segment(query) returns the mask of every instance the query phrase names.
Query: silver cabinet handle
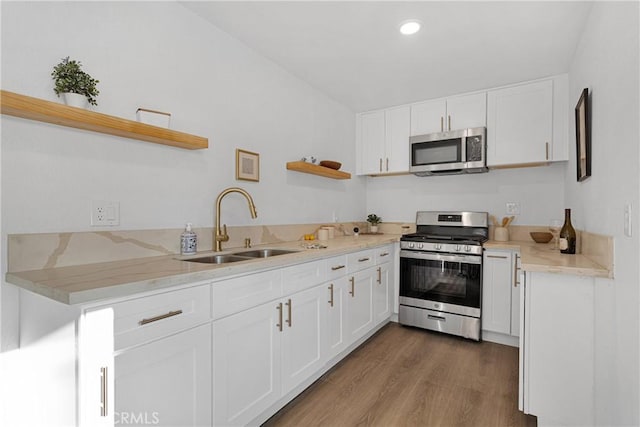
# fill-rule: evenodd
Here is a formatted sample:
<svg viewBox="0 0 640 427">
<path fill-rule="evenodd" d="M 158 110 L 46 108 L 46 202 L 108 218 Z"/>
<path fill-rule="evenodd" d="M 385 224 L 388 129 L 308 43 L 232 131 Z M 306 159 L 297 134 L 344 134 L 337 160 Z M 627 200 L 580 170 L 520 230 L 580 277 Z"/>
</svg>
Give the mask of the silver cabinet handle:
<svg viewBox="0 0 640 427">
<path fill-rule="evenodd" d="M 382 267 L 378 267 L 377 272 L 378 272 L 378 276 L 377 283 L 380 284 L 382 283 L 381 268 Z"/>
<path fill-rule="evenodd" d="M 546 149 L 546 160 L 549 160 L 549 143 L 547 142 L 545 143 Z"/>
<path fill-rule="evenodd" d="M 501 256 L 491 255 L 487 255 L 487 258 L 505 259 L 507 259 L 507 256 Z"/>
<path fill-rule="evenodd" d="M 279 313 L 278 312 L 278 317 L 279 321 L 277 325 L 276 326 L 279 330 L 281 333 L 283 330 L 283 304 L 281 303 L 279 303 L 276 307 Z"/>
<path fill-rule="evenodd" d="M 451 128 L 451 117 L 449 114 L 448 119 L 448 129 L 450 132 Z"/>
<path fill-rule="evenodd" d="M 331 270 L 334 271 L 339 270 L 346 267 L 344 266 L 346 265 L 340 265 L 332 267 L 331 266 Z"/>
<path fill-rule="evenodd" d="M 520 283 L 518 280 L 518 271 L 521 270 L 518 266 L 518 261 L 520 257 L 517 253 L 516 255 L 516 259 L 514 271 L 514 287 L 517 287 Z"/>
<path fill-rule="evenodd" d="M 441 130 L 443 133 L 444 129 L 444 118 L 445 117 L 441 116 Z"/>
<path fill-rule="evenodd" d="M 293 300 L 289 299 L 288 300 L 285 304 L 288 308 L 288 318 L 286 321 L 289 327 L 293 326 L 292 325 L 292 301 Z"/>
<path fill-rule="evenodd" d="M 428 317 L 430 319 L 440 321 L 446 321 L 446 319 L 445 317 L 437 316 L 429 314 Z"/>
<path fill-rule="evenodd" d="M 330 300 L 328 301 L 331 307 L 335 306 L 334 305 L 334 284 L 332 283 L 328 288 L 330 291 Z"/>
<path fill-rule="evenodd" d="M 100 416 L 103 417 L 108 417 L 108 367 L 101 367 L 100 370 L 101 374 L 100 383 L 100 396 L 101 401 Z"/>
<path fill-rule="evenodd" d="M 173 311 L 160 315 L 150 318 L 145 318 L 139 321 L 139 325 L 144 325 L 164 319 L 182 314 L 183 312 L 181 309 L 179 310 Z"/>
<path fill-rule="evenodd" d="M 381 257 L 388 256 L 389 254 L 388 252 L 385 252 L 378 255 Z"/>
<path fill-rule="evenodd" d="M 350 280 L 351 286 L 351 291 L 348 293 L 353 297 L 355 297 L 355 289 L 354 287 L 355 283 L 355 279 L 356 278 L 352 277 L 348 280 Z"/>
<path fill-rule="evenodd" d="M 380 158 L 379 161 L 379 171 L 382 172 L 382 158 Z"/>
<path fill-rule="evenodd" d="M 363 262 L 368 261 L 371 259 L 368 257 L 364 258 L 362 258 L 358 259 L 358 262 Z"/>
<path fill-rule="evenodd" d="M 386 158 L 386 170 L 388 173 L 389 169 L 389 160 L 390 159 Z"/>
</svg>

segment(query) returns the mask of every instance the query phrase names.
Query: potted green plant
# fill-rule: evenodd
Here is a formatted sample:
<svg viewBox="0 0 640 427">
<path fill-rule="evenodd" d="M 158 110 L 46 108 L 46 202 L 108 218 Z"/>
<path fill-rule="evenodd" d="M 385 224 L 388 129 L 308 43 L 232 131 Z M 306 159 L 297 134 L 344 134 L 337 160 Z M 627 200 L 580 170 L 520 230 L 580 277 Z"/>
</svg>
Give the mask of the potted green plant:
<svg viewBox="0 0 640 427">
<path fill-rule="evenodd" d="M 81 69 L 81 62 L 66 57 L 58 64 L 53 69 L 51 76 L 55 82 L 54 91 L 59 97 L 62 93 L 65 104 L 82 108 L 86 107 L 87 102 L 92 105 L 98 105 L 95 98 L 99 93 L 95 85 L 100 82 L 93 78 Z"/>
<path fill-rule="evenodd" d="M 373 233 L 377 233 L 378 231 L 378 224 L 383 220 L 375 214 L 369 214 L 366 221 L 370 223 L 370 232 Z"/>
</svg>

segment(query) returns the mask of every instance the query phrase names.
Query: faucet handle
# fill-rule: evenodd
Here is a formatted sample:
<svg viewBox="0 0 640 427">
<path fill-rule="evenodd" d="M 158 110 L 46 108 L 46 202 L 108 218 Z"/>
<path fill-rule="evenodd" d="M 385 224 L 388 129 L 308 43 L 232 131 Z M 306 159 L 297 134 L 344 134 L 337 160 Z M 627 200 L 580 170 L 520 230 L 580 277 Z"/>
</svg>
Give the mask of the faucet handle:
<svg viewBox="0 0 640 427">
<path fill-rule="evenodd" d="M 229 237 L 227 233 L 227 228 L 225 223 L 221 232 L 221 234 L 216 234 L 216 241 L 223 242 L 225 242 L 229 240 Z"/>
</svg>

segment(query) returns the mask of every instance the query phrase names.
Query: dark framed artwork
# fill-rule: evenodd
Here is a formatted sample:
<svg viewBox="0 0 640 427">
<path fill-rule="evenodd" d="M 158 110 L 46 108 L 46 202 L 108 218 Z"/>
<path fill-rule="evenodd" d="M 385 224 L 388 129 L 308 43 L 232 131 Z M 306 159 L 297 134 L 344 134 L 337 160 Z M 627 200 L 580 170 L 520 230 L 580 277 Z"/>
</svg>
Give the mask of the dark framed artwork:
<svg viewBox="0 0 640 427">
<path fill-rule="evenodd" d="M 577 175 L 577 181 L 580 182 L 591 176 L 591 147 L 590 126 L 589 103 L 588 88 L 584 88 L 575 109 L 576 143 Z"/>
</svg>

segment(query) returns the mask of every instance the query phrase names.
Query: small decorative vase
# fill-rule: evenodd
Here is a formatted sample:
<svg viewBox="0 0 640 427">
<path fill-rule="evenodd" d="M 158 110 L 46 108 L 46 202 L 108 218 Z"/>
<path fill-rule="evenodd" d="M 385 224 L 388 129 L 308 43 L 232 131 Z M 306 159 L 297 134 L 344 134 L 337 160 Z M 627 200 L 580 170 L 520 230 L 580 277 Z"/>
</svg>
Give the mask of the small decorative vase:
<svg viewBox="0 0 640 427">
<path fill-rule="evenodd" d="M 373 233 L 377 233 L 378 231 L 378 226 L 376 225 L 371 225 L 370 228 L 370 232 Z"/>
<path fill-rule="evenodd" d="M 86 109 L 88 105 L 88 101 L 86 96 L 80 94 L 74 93 L 63 93 L 63 98 L 65 105 L 69 106 Z"/>
</svg>

